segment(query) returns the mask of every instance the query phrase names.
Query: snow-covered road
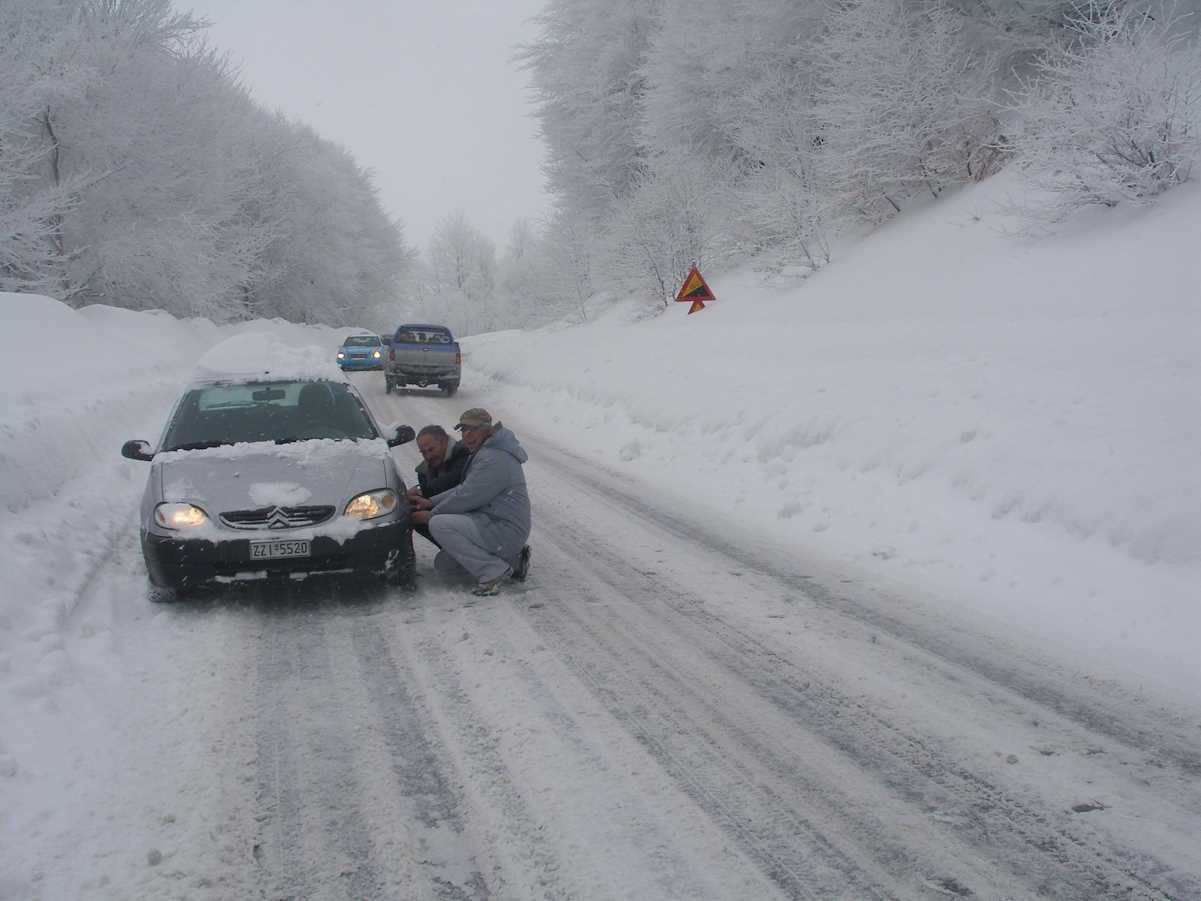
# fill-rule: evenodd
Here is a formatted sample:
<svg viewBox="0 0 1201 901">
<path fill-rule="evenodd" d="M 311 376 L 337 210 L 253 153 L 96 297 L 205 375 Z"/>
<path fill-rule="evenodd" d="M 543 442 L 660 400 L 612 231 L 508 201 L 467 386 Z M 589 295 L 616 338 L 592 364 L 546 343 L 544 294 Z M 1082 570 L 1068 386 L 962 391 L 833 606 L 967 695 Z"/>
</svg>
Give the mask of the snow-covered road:
<svg viewBox="0 0 1201 901">
<path fill-rule="evenodd" d="M 104 560 L 72 617 L 82 624 L 107 604 L 115 648 L 138 646 L 119 666 L 84 675 L 96 704 L 77 713 L 112 731 L 115 756 L 78 762 L 77 816 L 38 867 L 38 898 L 935 898 L 1180 898 L 1201 896 L 1201 732 L 1194 715 L 1154 707 L 1112 685 L 1079 683 L 1046 661 L 924 610 L 918 600 L 885 597 L 846 574 L 832 577 L 777 549 L 748 546 L 718 522 L 697 520 L 523 429 L 519 416 L 504 416 L 532 457 L 526 468 L 534 507 L 534 561 L 529 582 L 483 600 L 437 582 L 430 547 L 418 538 L 419 592 L 315 584 L 155 608 L 147 602 L 129 492 L 130 528 Z M 382 419 L 450 424 L 460 410 L 486 400 L 465 390 L 449 401 L 430 391 L 385 396 L 379 374 L 355 376 Z M 68 623 L 65 653 L 99 639 Z M 396 452 L 410 466 L 418 460 L 411 444 Z"/>
</svg>

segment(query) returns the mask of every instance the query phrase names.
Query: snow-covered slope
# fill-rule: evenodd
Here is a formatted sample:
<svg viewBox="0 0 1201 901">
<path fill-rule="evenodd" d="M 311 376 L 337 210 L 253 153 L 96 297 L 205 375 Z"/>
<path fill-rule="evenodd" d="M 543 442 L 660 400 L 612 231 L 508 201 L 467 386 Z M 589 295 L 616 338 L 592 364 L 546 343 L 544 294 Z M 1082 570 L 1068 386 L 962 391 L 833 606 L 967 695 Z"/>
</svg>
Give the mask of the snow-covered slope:
<svg viewBox="0 0 1201 901">
<path fill-rule="evenodd" d="M 467 364 L 503 415 L 573 443 L 608 465 L 658 485 L 767 542 L 788 547 L 805 567 L 822 561 L 827 572 L 1025 631 L 1089 667 L 1122 672 L 1194 693 L 1201 690 L 1194 637 L 1201 632 L 1201 416 L 1197 416 L 1201 371 L 1201 261 L 1195 237 L 1201 227 L 1201 190 L 1190 184 L 1151 209 L 1118 209 L 1083 216 L 1055 235 L 1016 235 L 1002 205 L 1018 187 L 1004 175 L 886 226 L 804 283 L 772 283 L 750 271 L 709 275 L 718 301 L 691 317 L 683 304 L 642 322 L 629 302 L 592 310 L 597 320 L 581 327 L 483 336 L 466 342 Z"/>
</svg>

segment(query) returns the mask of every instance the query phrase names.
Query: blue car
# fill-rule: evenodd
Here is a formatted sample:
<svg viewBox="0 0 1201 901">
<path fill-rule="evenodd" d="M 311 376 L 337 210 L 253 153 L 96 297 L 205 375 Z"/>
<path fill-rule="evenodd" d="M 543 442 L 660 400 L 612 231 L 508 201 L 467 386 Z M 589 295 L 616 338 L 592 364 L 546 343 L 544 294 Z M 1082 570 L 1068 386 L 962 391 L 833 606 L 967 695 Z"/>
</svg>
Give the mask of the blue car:
<svg viewBox="0 0 1201 901">
<path fill-rule="evenodd" d="M 337 352 L 337 364 L 344 370 L 378 370 L 384 368 L 388 348 L 382 344 L 378 334 L 362 334 L 347 337 Z"/>
</svg>

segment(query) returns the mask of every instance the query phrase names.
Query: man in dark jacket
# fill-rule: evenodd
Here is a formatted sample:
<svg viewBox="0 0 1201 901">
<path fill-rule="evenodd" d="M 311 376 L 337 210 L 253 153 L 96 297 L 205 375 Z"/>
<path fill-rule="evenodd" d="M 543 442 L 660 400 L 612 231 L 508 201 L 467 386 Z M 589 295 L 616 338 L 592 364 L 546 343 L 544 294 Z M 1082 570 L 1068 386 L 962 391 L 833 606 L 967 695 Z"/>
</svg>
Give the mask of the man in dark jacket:
<svg viewBox="0 0 1201 901">
<path fill-rule="evenodd" d="M 426 425 L 417 435 L 416 442 L 424 461 L 416 467 L 417 483 L 408 490 L 409 497 L 430 498 L 456 486 L 462 481 L 463 473 L 470 457 L 468 450 L 460 441 L 452 441 L 447 432 L 439 425 Z M 425 517 L 415 517 L 413 530 L 436 545 L 441 546 L 431 535 Z"/>
<path fill-rule="evenodd" d="M 530 555 L 527 543 L 531 524 L 530 505 L 522 466 L 528 458 L 513 433 L 498 422 L 494 424 L 487 410 L 475 408 L 464 412 L 456 428 L 462 431 L 462 443 L 472 455 L 460 484 L 429 499 L 414 497 L 414 522 L 428 519 L 431 531 L 442 547 L 435 560 L 436 569 L 449 577 L 468 576 L 476 583 L 473 594 L 496 595 L 500 583 L 508 577 L 523 578 L 528 570 Z"/>
</svg>

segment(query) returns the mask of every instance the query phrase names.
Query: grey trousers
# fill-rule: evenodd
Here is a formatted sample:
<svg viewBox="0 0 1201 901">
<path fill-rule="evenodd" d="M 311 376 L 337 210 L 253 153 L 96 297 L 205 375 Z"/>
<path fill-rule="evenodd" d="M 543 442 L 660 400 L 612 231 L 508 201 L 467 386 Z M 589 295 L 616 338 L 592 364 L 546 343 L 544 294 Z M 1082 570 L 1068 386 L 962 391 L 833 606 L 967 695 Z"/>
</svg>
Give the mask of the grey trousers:
<svg viewBox="0 0 1201 901">
<path fill-rule="evenodd" d="M 431 534 L 443 549 L 435 557 L 435 568 L 443 576 L 449 578 L 470 578 L 479 583 L 487 582 L 510 573 L 512 568 L 508 561 L 494 554 L 485 547 L 485 540 L 471 517 L 463 514 L 439 514 L 430 518 L 429 525 Z"/>
</svg>

